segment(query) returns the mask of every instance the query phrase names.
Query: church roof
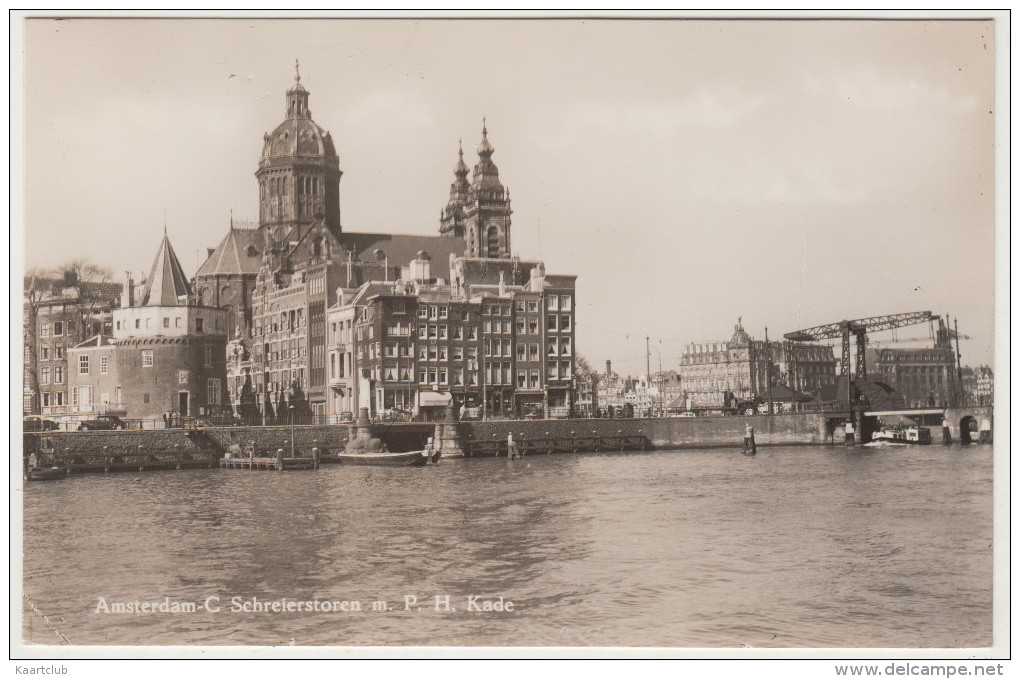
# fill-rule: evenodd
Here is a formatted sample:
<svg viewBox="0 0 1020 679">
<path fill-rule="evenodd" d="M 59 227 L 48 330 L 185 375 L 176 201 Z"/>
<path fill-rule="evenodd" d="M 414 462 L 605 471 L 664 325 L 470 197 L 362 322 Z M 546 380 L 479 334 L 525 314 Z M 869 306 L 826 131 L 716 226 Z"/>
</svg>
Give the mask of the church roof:
<svg viewBox="0 0 1020 679">
<path fill-rule="evenodd" d="M 257 275 L 260 268 L 264 245 L 264 235 L 260 229 L 243 229 L 231 227 L 226 235 L 206 261 L 202 264 L 195 277 L 222 275 Z"/>
<path fill-rule="evenodd" d="M 169 241 L 168 237 L 165 233 L 149 274 L 141 301 L 140 306 L 182 306 L 186 304 L 192 293 L 190 286 L 179 261 Z"/>
<path fill-rule="evenodd" d="M 405 265 L 418 256 L 419 251 L 425 250 L 431 258 L 431 272 L 434 276 L 448 278 L 450 273 L 449 268 L 449 255 L 462 256 L 466 246 L 464 239 L 450 236 L 424 236 L 403 234 L 361 233 L 343 232 L 339 237 L 339 241 L 346 249 L 355 251 L 362 261 L 372 261 L 376 259 L 375 250 L 380 250 L 388 258 L 390 266 Z"/>
</svg>

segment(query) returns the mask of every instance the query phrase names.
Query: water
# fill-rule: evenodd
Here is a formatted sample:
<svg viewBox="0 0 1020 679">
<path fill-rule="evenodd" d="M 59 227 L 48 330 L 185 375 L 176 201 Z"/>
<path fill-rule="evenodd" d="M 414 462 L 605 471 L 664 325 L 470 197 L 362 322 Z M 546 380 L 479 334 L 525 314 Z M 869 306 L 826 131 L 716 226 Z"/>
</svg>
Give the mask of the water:
<svg viewBox="0 0 1020 679">
<path fill-rule="evenodd" d="M 511 462 L 504 459 L 452 460 L 422 469 L 329 466 L 317 472 L 259 472 L 219 470 L 102 475 L 27 485 L 24 491 L 24 637 L 28 643 L 62 643 L 54 628 L 72 644 L 679 646 L 718 647 L 978 647 L 992 644 L 992 457 L 990 447 L 933 446 L 875 450 L 817 447 L 761 448 L 756 459 L 721 450 L 545 456 Z M 232 612 L 229 601 L 239 600 L 359 600 L 362 612 Z M 203 602 L 215 595 L 222 610 L 132 615 L 97 613 L 98 603 L 145 601 Z M 468 611 L 467 595 L 501 596 L 514 602 L 513 612 Z M 435 596 L 449 595 L 453 611 L 435 610 Z M 404 611 L 406 594 L 417 596 L 423 608 Z M 370 611 L 374 600 L 386 600 L 394 610 Z"/>
</svg>

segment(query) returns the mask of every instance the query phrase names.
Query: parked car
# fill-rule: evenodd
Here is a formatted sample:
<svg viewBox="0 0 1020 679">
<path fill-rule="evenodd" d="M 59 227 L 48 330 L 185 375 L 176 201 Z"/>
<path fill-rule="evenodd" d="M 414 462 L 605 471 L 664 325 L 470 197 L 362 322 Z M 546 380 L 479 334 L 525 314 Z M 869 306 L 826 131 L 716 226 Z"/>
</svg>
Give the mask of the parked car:
<svg viewBox="0 0 1020 679">
<path fill-rule="evenodd" d="M 78 427 L 79 431 L 100 430 L 122 430 L 126 428 L 125 422 L 115 415 L 99 415 L 92 419 L 81 421 Z"/>
<path fill-rule="evenodd" d="M 32 416 L 23 418 L 23 432 L 52 431 L 60 429 L 59 424 L 51 420 L 35 416 Z"/>
<path fill-rule="evenodd" d="M 686 411 L 681 413 L 680 413 L 679 417 L 684 418 L 690 418 L 698 416 L 694 412 L 690 411 Z"/>
</svg>

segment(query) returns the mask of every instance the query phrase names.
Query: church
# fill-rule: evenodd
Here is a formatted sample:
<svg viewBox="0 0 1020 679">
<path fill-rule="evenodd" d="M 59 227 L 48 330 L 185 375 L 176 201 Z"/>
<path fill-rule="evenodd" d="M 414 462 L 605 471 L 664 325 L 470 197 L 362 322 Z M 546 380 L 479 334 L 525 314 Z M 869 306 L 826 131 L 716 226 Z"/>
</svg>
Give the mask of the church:
<svg viewBox="0 0 1020 679">
<path fill-rule="evenodd" d="M 197 272 L 193 281 L 198 304 L 223 309 L 230 318 L 231 338 L 227 348 L 227 376 L 230 403 L 248 421 L 322 421 L 333 409 L 328 403 L 343 403 L 336 408 L 369 405 L 377 415 L 388 402 L 380 385 L 378 405 L 371 399 L 374 369 L 358 366 L 384 353 L 367 341 L 352 356 L 348 371 L 370 380 L 359 395 L 356 387 L 331 385 L 327 375 L 328 309 L 359 299 L 364 310 L 372 306 L 365 292 L 378 287 L 410 294 L 424 288 L 449 290 L 454 297 L 524 290 L 533 278 L 531 270 L 544 264 L 523 261 L 511 251 L 511 193 L 501 183 L 484 119 L 474 167 L 470 172 L 460 148 L 447 203 L 441 208 L 438 235 L 422 235 L 352 232 L 343 229 L 340 208 L 340 182 L 343 174 L 332 135 L 312 118 L 309 96 L 296 65 L 294 82 L 286 92 L 284 120 L 263 137 L 256 177 L 260 189 L 257 227 L 231 227 Z M 537 278 L 557 286 L 557 309 L 561 297 L 573 297 L 574 276 Z M 552 402 L 569 408 L 572 379 L 561 378 L 558 360 L 556 372 L 559 391 Z M 503 412 L 513 402 L 511 377 L 495 402 Z M 556 341 L 558 359 L 561 346 L 572 346 L 572 312 L 569 321 L 549 320 L 568 327 L 571 338 Z M 402 386 L 407 394 L 423 391 L 410 379 Z M 508 337 L 506 375 L 514 374 Z M 478 397 L 457 404 L 470 406 L 489 392 L 483 386 Z M 421 278 L 423 261 L 428 261 L 428 279 Z M 430 385 L 429 393 L 444 392 L 442 385 Z M 573 356 L 562 373 L 572 375 Z M 418 375 L 417 365 L 399 374 Z M 547 392 L 539 402 L 550 404 Z M 449 347 L 461 353 L 471 348 Z M 344 388 L 344 400 L 334 398 Z M 419 402 L 421 396 L 401 400 Z M 535 387 L 528 376 L 526 386 Z M 545 341 L 539 350 L 545 356 Z"/>
</svg>

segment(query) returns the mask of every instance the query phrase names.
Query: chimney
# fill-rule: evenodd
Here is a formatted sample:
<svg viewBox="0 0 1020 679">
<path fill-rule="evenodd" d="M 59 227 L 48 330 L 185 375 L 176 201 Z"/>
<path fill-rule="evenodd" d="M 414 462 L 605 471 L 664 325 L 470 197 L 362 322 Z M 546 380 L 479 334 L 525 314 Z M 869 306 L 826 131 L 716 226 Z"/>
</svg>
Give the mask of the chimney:
<svg viewBox="0 0 1020 679">
<path fill-rule="evenodd" d="M 529 290 L 536 292 L 541 292 L 544 288 L 545 269 L 543 262 L 539 262 L 531 269 L 530 273 Z"/>
<path fill-rule="evenodd" d="M 611 360 L 607 359 L 606 362 L 606 373 L 607 375 L 611 374 L 612 370 L 611 369 Z"/>
<path fill-rule="evenodd" d="M 133 307 L 135 300 L 135 292 L 133 276 L 131 272 L 125 272 L 127 279 L 126 283 L 127 307 Z"/>
</svg>

